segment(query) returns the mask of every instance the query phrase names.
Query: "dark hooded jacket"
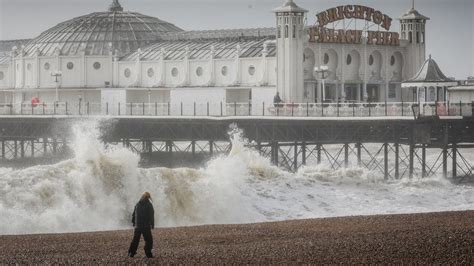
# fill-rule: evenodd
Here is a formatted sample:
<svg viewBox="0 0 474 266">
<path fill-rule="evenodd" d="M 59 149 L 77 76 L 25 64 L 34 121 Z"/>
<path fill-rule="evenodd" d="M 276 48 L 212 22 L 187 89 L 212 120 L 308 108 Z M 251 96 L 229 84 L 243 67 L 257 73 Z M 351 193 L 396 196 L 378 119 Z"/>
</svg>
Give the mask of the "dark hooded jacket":
<svg viewBox="0 0 474 266">
<path fill-rule="evenodd" d="M 145 200 L 141 200 L 136 204 L 132 217 L 132 222 L 134 227 L 139 228 L 154 228 L 154 209 L 152 203 L 147 199 Z"/>
</svg>

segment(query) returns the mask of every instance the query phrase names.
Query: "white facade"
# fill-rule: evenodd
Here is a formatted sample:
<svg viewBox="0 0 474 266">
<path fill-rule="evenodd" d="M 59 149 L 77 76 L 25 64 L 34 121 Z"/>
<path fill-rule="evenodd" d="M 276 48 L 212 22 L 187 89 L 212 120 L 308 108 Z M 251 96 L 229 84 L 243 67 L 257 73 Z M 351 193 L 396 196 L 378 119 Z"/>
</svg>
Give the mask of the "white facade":
<svg viewBox="0 0 474 266">
<path fill-rule="evenodd" d="M 461 103 L 459 102 L 466 103 L 474 103 L 474 85 L 467 85 L 463 86 L 453 87 L 448 90 L 449 100 L 452 103 Z"/>
<path fill-rule="evenodd" d="M 264 34 L 250 30 L 217 31 L 214 37 L 210 31 L 202 33 L 208 44 L 193 48 L 203 40 L 190 38 L 185 31 L 182 39 L 164 41 L 162 46 L 158 40 L 156 47 L 145 46 L 128 54 L 120 54 L 115 44 L 102 44 L 100 53 L 93 53 L 95 48 L 88 43 L 76 48 L 62 44 L 48 50 L 32 47 L 36 39 L 25 47 L 16 47 L 11 51 L 9 60 L 0 62 L 0 102 L 27 102 L 37 96 L 43 103 L 55 101 L 55 89 L 59 89 L 59 101 L 87 101 L 99 103 L 120 101 L 131 102 L 188 103 L 196 101 L 201 104 L 209 102 L 232 102 L 239 101 L 271 104 L 273 96 L 277 90 L 285 102 L 360 101 L 384 101 L 393 102 L 407 100 L 411 95 L 401 89 L 401 82 L 413 76 L 425 59 L 425 23 L 427 18 L 421 20 L 404 16 L 401 20 L 401 46 L 333 44 L 311 43 L 307 33 L 305 11 L 290 0 L 276 10 L 276 29 L 263 29 Z M 321 79 L 314 72 L 314 67 L 327 66 L 330 74 L 325 81 L 325 91 L 323 92 Z M 120 6 L 115 6 L 107 12 L 103 12 L 104 16 L 123 12 Z M 62 75 L 57 83 L 51 75 L 52 71 L 60 71 Z M 180 30 L 172 25 L 174 37 Z M 244 38 L 236 39 L 236 35 Z"/>
</svg>

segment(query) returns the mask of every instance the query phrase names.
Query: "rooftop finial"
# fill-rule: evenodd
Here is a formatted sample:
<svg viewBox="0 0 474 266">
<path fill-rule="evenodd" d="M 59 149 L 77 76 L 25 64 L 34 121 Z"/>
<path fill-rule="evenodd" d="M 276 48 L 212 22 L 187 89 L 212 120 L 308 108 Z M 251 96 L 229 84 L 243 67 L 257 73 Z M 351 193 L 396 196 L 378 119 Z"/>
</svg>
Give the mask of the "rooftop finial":
<svg viewBox="0 0 474 266">
<path fill-rule="evenodd" d="M 113 0 L 113 1 L 109 8 L 109 11 L 114 12 L 119 12 L 123 11 L 123 9 L 118 0 Z"/>
<path fill-rule="evenodd" d="M 415 9 L 415 0 L 412 0 L 412 9 Z"/>
</svg>

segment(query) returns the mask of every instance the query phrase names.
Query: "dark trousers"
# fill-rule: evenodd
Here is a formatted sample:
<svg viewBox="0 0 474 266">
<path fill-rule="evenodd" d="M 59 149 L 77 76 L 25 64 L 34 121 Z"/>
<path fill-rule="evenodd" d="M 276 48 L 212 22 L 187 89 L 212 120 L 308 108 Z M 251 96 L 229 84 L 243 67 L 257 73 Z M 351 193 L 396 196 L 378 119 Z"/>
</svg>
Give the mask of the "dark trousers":
<svg viewBox="0 0 474 266">
<path fill-rule="evenodd" d="M 135 228 L 134 232 L 134 236 L 129 249 L 129 254 L 135 255 L 137 251 L 139 244 L 141 235 L 143 234 L 143 236 L 145 243 L 144 250 L 147 257 L 152 257 L 153 239 L 151 231 L 151 228 Z"/>
</svg>

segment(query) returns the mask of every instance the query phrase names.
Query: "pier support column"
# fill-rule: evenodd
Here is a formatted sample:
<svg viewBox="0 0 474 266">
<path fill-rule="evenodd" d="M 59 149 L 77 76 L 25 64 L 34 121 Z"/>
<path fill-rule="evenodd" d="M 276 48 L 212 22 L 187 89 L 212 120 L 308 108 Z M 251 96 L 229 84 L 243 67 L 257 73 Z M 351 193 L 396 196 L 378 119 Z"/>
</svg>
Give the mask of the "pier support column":
<svg viewBox="0 0 474 266">
<path fill-rule="evenodd" d="M 275 153 L 274 147 L 274 143 L 272 142 L 268 144 L 270 145 L 270 151 L 271 163 L 275 165 L 275 157 L 274 153 Z"/>
<path fill-rule="evenodd" d="M 306 163 L 306 143 L 304 140 L 302 143 L 302 163 L 305 167 Z"/>
<path fill-rule="evenodd" d="M 62 146 L 60 146 L 60 150 L 61 148 L 60 152 L 64 152 L 68 153 L 66 152 L 70 151 L 68 145 L 67 146 L 67 142 L 66 138 L 63 138 L 62 141 Z"/>
<path fill-rule="evenodd" d="M 356 145 L 357 153 L 357 163 L 359 167 L 362 165 L 361 156 L 361 145 L 362 145 L 361 143 L 357 143 Z"/>
<path fill-rule="evenodd" d="M 272 141 L 271 146 L 272 162 L 274 165 L 279 166 L 278 156 L 279 150 L 279 146 L 278 142 L 273 142 Z"/>
<path fill-rule="evenodd" d="M 275 142 L 274 151 L 275 159 L 274 159 L 276 167 L 277 166 L 279 166 L 279 143 L 277 142 Z"/>
<path fill-rule="evenodd" d="M 317 144 L 317 148 L 316 146 L 317 152 L 317 164 L 321 164 L 321 154 L 322 146 L 321 144 Z"/>
<path fill-rule="evenodd" d="M 457 144 L 458 143 L 454 142 L 452 148 L 452 176 L 453 178 L 457 177 L 457 154 L 458 150 L 457 148 Z"/>
<path fill-rule="evenodd" d="M 294 156 L 293 160 L 294 168 L 294 172 L 297 172 L 298 170 L 298 142 L 295 142 L 294 147 Z"/>
<path fill-rule="evenodd" d="M 398 179 L 400 178 L 400 174 L 399 159 L 399 145 L 400 145 L 399 143 L 395 143 L 395 178 Z"/>
<path fill-rule="evenodd" d="M 147 142 L 144 140 L 142 140 L 141 143 L 142 143 L 141 147 L 141 151 L 142 153 L 146 153 L 148 150 L 147 146 Z"/>
<path fill-rule="evenodd" d="M 426 145 L 424 144 L 422 144 L 422 178 L 427 177 L 426 166 Z"/>
<path fill-rule="evenodd" d="M 446 124 L 444 127 L 444 144 L 442 154 L 443 152 L 443 177 L 446 178 L 448 177 L 448 153 L 449 135 L 449 128 Z"/>
<path fill-rule="evenodd" d="M 21 140 L 20 143 L 20 154 L 21 158 L 25 158 L 25 147 L 24 143 L 25 144 L 24 140 Z"/>
<path fill-rule="evenodd" d="M 172 153 L 173 147 L 172 141 L 166 141 L 166 151 L 171 157 Z"/>
<path fill-rule="evenodd" d="M 446 178 L 448 177 L 448 161 L 447 163 L 448 157 L 448 148 L 449 147 L 445 146 L 443 148 L 442 154 L 443 152 L 443 177 Z"/>
<path fill-rule="evenodd" d="M 17 159 L 18 157 L 18 144 L 16 139 L 14 142 L 14 159 Z"/>
<path fill-rule="evenodd" d="M 209 141 L 209 150 L 210 156 L 213 156 L 214 144 L 214 142 L 213 141 Z"/>
<path fill-rule="evenodd" d="M 409 178 L 413 178 L 414 174 L 414 169 L 415 143 L 415 137 L 414 128 L 412 128 L 411 131 L 409 139 L 410 144 L 409 151 Z"/>
<path fill-rule="evenodd" d="M 6 159 L 5 156 L 5 142 L 6 141 L 2 140 L 1 145 L 1 153 L 2 159 Z"/>
<path fill-rule="evenodd" d="M 386 179 L 386 181 L 389 177 L 388 160 L 388 145 L 390 144 L 386 143 L 384 145 L 384 179 Z"/>
<path fill-rule="evenodd" d="M 31 157 L 34 158 L 35 156 L 35 140 L 31 140 Z"/>
<path fill-rule="evenodd" d="M 195 158 L 196 152 L 196 141 L 192 141 L 191 144 L 192 153 L 192 157 Z"/>
<path fill-rule="evenodd" d="M 46 156 L 47 152 L 48 140 L 47 138 L 43 138 L 43 156 Z"/>
<path fill-rule="evenodd" d="M 148 153 L 151 155 L 153 152 L 153 141 L 147 141 L 147 146 L 148 144 L 147 150 L 148 148 Z"/>
<path fill-rule="evenodd" d="M 414 174 L 414 156 L 415 148 L 413 143 L 411 143 L 409 149 L 409 177 L 412 178 L 413 178 Z"/>
<path fill-rule="evenodd" d="M 168 155 L 168 159 L 167 157 L 169 163 L 168 165 L 169 167 L 173 167 L 173 141 L 168 141 L 170 140 L 166 141 L 166 151 Z"/>
<path fill-rule="evenodd" d="M 274 147 L 275 153 L 275 162 L 276 166 L 279 166 L 279 143 L 277 142 L 275 142 L 275 149 Z"/>
<path fill-rule="evenodd" d="M 349 164 L 349 144 L 345 143 L 347 144 L 344 144 L 344 156 L 345 168 L 348 168 Z"/>
<path fill-rule="evenodd" d="M 56 155 L 57 151 L 57 139 L 53 139 L 53 154 Z"/>
</svg>

